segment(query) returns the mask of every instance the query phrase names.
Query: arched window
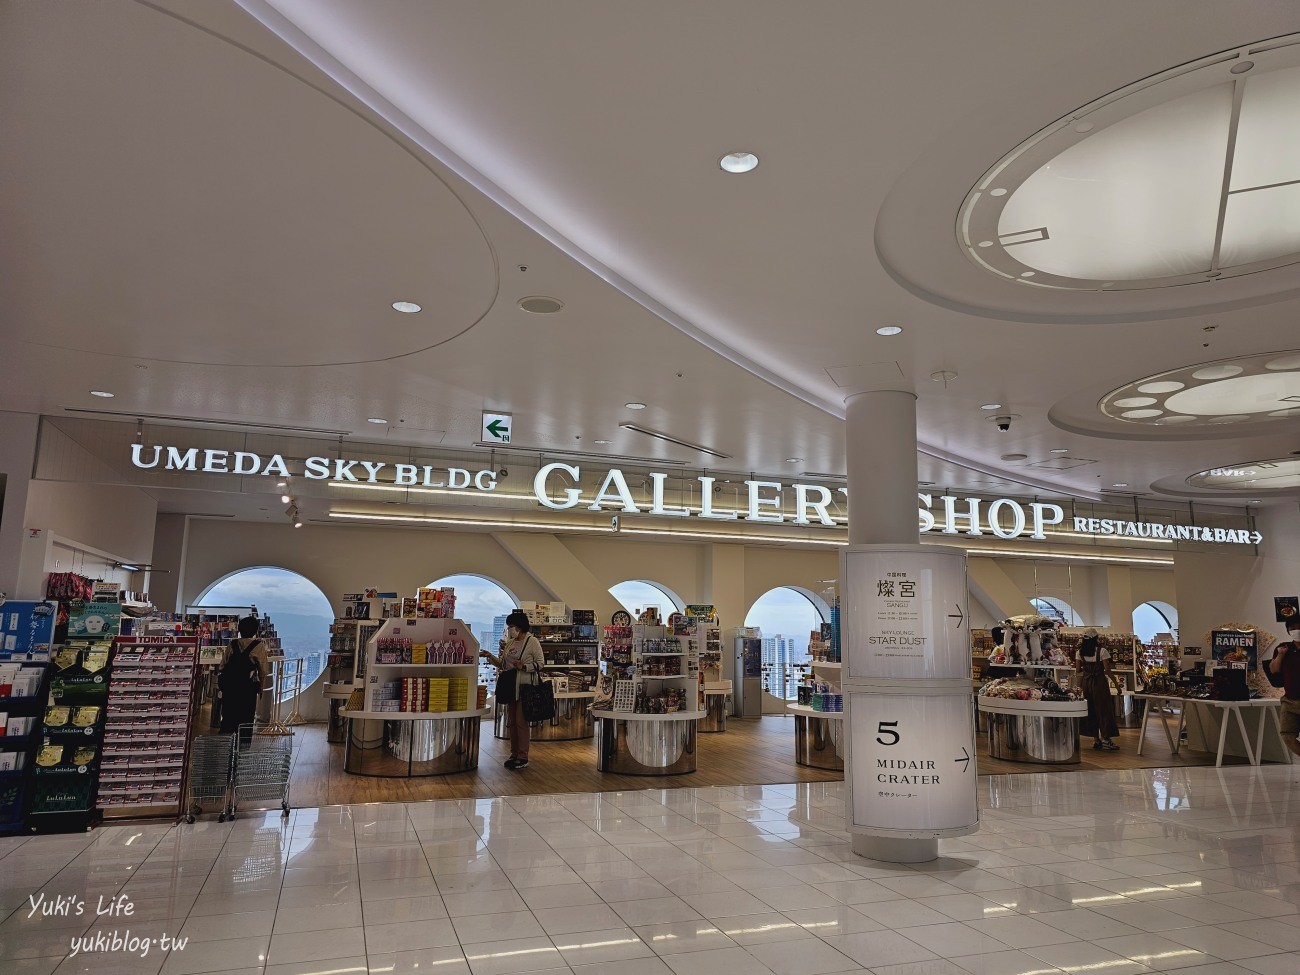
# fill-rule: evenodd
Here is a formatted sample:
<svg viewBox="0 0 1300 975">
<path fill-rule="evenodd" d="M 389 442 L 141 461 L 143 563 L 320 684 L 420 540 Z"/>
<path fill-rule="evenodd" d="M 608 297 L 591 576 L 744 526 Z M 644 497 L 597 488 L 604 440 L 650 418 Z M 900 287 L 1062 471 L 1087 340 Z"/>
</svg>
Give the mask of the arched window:
<svg viewBox="0 0 1300 975">
<path fill-rule="evenodd" d="M 1041 615 L 1058 621 L 1067 626 L 1075 627 L 1085 625 L 1082 619 L 1072 606 L 1060 598 L 1041 596 L 1030 599 L 1031 606 Z"/>
<path fill-rule="evenodd" d="M 428 584 L 432 588 L 452 587 L 456 592 L 456 617 L 467 624 L 481 646 L 495 652 L 504 633 L 506 616 L 519 605 L 518 599 L 504 586 L 490 577 L 462 573 L 443 577 Z M 493 691 L 495 686 L 496 669 L 480 657 L 478 679 Z"/>
<path fill-rule="evenodd" d="M 1160 601 L 1153 600 L 1144 603 L 1135 608 L 1132 615 L 1133 632 L 1143 643 L 1152 643 L 1157 634 L 1169 634 L 1176 642 L 1178 634 L 1178 611 L 1170 604 Z"/>
<path fill-rule="evenodd" d="M 662 620 L 674 613 L 685 609 L 685 603 L 670 590 L 656 583 L 642 580 L 629 580 L 611 587 L 609 591 L 628 613 L 634 616 L 650 607 L 656 607 Z"/>
<path fill-rule="evenodd" d="M 762 657 L 765 688 L 775 696 L 785 699 L 796 697 L 801 672 L 793 666 L 809 660 L 808 647 L 809 637 L 826 619 L 824 604 L 813 594 L 794 587 L 784 586 L 767 591 L 751 607 L 744 620 L 744 626 L 760 628 L 762 639 Z"/>
<path fill-rule="evenodd" d="M 334 619 L 334 609 L 329 600 L 315 584 L 298 573 L 272 566 L 260 566 L 243 569 L 225 576 L 207 588 L 195 603 L 195 607 L 219 607 L 256 606 L 260 615 L 269 616 L 280 639 L 286 660 L 303 659 L 303 691 L 325 671 L 329 650 L 329 629 Z"/>
</svg>

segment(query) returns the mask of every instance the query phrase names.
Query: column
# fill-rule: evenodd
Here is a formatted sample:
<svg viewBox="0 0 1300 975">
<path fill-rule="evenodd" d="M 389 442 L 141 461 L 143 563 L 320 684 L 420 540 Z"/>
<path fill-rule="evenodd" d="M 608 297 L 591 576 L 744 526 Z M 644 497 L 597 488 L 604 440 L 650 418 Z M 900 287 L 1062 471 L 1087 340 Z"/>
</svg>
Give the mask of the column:
<svg viewBox="0 0 1300 975">
<path fill-rule="evenodd" d="M 6 477 L 3 495 L 3 509 L 0 513 L 0 592 L 11 598 L 43 598 L 43 591 L 33 591 L 33 573 L 23 569 L 31 565 L 34 559 L 43 558 L 43 551 L 35 551 L 27 535 L 25 522 L 29 488 L 34 468 L 40 417 L 36 414 L 4 412 L 0 415 L 0 472 Z M 37 566 L 36 589 L 40 588 L 39 573 L 45 568 L 42 560 Z M 38 539 L 42 547 L 49 539 Z"/>
<path fill-rule="evenodd" d="M 856 393 L 846 400 L 847 469 L 849 497 L 849 544 L 841 556 L 840 580 L 842 675 L 848 747 L 846 766 L 846 816 L 855 854 L 893 862 L 920 862 L 937 858 L 939 837 L 968 834 L 978 829 L 974 728 L 971 700 L 966 558 L 962 550 L 918 545 L 915 395 L 901 390 Z"/>
</svg>

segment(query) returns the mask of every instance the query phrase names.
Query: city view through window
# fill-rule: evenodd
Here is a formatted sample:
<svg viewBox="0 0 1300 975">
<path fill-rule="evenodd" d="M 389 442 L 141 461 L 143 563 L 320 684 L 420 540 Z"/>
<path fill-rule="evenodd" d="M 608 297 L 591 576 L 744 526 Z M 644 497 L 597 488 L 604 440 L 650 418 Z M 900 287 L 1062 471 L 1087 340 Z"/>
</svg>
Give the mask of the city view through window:
<svg viewBox="0 0 1300 975">
<path fill-rule="evenodd" d="M 329 628 L 334 618 L 333 607 L 322 591 L 306 578 L 289 570 L 268 566 L 240 570 L 220 580 L 201 595 L 194 607 L 255 607 L 261 616 L 269 616 L 278 634 L 287 660 L 303 659 L 303 689 L 313 683 L 325 668 L 329 644 Z"/>
<path fill-rule="evenodd" d="M 824 617 L 818 606 L 799 590 L 789 587 L 778 587 L 767 592 L 754 603 L 743 622 L 745 627 L 758 627 L 762 636 L 762 659 L 765 689 L 777 697 L 789 699 L 796 698 L 800 675 L 792 666 L 809 660 L 808 646 L 810 633 L 819 628 Z"/>
</svg>

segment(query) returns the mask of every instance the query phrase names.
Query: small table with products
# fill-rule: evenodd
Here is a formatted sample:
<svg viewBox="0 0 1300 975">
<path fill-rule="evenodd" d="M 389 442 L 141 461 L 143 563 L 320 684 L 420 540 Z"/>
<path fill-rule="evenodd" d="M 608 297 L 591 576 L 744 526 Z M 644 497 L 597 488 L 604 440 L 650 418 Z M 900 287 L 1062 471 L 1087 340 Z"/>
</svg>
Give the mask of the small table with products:
<svg viewBox="0 0 1300 975">
<path fill-rule="evenodd" d="M 601 709 L 590 712 L 600 723 L 597 736 L 598 756 L 598 769 L 603 772 L 659 776 L 696 772 L 696 739 L 698 722 L 706 713 L 702 711 L 681 711 L 658 714 L 649 714 Z"/>
<path fill-rule="evenodd" d="M 1147 726 L 1153 712 L 1158 716 L 1173 754 L 1178 755 L 1183 747 L 1182 736 L 1187 733 L 1189 749 L 1215 753 L 1217 767 L 1222 767 L 1224 754 L 1244 754 L 1251 765 L 1260 765 L 1263 760 L 1292 763 L 1291 752 L 1281 740 L 1280 715 L 1280 699 L 1264 698 L 1234 701 L 1161 694 L 1138 694 L 1138 698 L 1148 702 L 1144 712 L 1137 754 L 1142 754 Z M 1168 710 L 1177 706 L 1177 720 L 1174 731 L 1170 731 Z M 1271 738 L 1266 736 L 1266 727 L 1271 717 L 1275 733 Z M 1248 721 L 1254 722 L 1253 736 L 1247 727 Z"/>
<path fill-rule="evenodd" d="M 990 757 L 1009 761 L 1039 764 L 1077 764 L 1081 761 L 1079 745 L 1079 723 L 1088 713 L 1087 702 L 1073 697 L 1049 678 L 995 678 L 983 686 L 977 696 L 977 708 L 987 718 Z"/>
<path fill-rule="evenodd" d="M 698 729 L 699 733 L 722 733 L 726 731 L 727 716 L 731 706 L 732 681 L 728 680 L 704 682 L 702 692 L 704 715 Z"/>
</svg>

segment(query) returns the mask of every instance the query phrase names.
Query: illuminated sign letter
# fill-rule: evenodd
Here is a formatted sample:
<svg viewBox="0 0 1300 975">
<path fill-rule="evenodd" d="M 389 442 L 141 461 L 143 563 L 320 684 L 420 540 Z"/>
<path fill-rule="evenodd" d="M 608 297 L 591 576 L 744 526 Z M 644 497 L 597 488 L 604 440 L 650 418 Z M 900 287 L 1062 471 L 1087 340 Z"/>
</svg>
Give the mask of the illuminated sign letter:
<svg viewBox="0 0 1300 975">
<path fill-rule="evenodd" d="M 544 466 L 540 469 L 535 477 L 533 487 L 535 496 L 540 504 L 548 508 L 559 510 L 568 509 L 578 505 L 581 494 L 580 490 L 573 488 L 565 488 L 565 494 L 566 498 L 565 502 L 557 502 L 551 499 L 547 493 L 546 482 L 548 477 L 552 471 L 560 470 L 568 474 L 576 482 L 580 477 L 580 471 L 578 467 L 559 463 L 552 463 Z"/>
<path fill-rule="evenodd" d="M 131 448 L 131 456 L 132 464 L 138 468 L 147 469 L 153 468 L 157 466 L 159 462 L 161 453 L 161 447 L 156 445 L 152 448 L 153 452 L 152 462 L 148 463 L 144 463 L 142 459 L 142 453 L 145 447 L 141 444 L 133 444 Z"/>
<path fill-rule="evenodd" d="M 622 511 L 628 513 L 640 513 L 640 510 L 635 503 L 622 471 L 618 469 L 610 469 L 588 510 L 601 511 L 604 502 L 614 500 L 620 502 Z"/>
<path fill-rule="evenodd" d="M 924 533 L 933 530 L 935 526 L 935 520 L 933 514 L 929 509 L 932 504 L 932 496 L 928 494 L 922 494 L 918 493 L 918 498 L 925 507 L 918 507 L 919 532 Z"/>
<path fill-rule="evenodd" d="M 417 484 L 417 477 L 418 469 L 416 465 L 404 464 L 395 464 L 395 476 L 394 481 L 395 485 L 408 486 Z"/>
<path fill-rule="evenodd" d="M 812 510 L 817 513 L 819 523 L 828 526 L 832 526 L 836 523 L 827 510 L 831 497 L 830 491 L 825 487 L 817 485 L 794 484 L 796 495 L 796 516 L 793 520 L 795 524 L 804 525 L 812 524 L 807 514 Z M 815 493 L 819 500 L 810 500 L 809 493 Z"/>
<path fill-rule="evenodd" d="M 722 520 L 736 520 L 739 514 L 735 511 L 725 512 L 715 512 L 713 509 L 714 477 L 702 476 L 698 478 L 701 487 L 701 508 L 700 517 L 709 519 Z"/>
<path fill-rule="evenodd" d="M 665 483 L 667 475 L 663 473 L 650 473 L 649 476 L 652 482 L 652 506 L 648 513 L 652 515 L 679 517 L 686 517 L 690 515 L 690 511 L 684 508 L 664 508 Z"/>
<path fill-rule="evenodd" d="M 1006 539 L 1014 538 L 1023 533 L 1026 525 L 1026 519 L 1024 509 L 1017 503 L 1009 499 L 998 499 L 991 504 L 988 513 L 988 522 L 991 530 L 996 536 Z M 999 515 L 1003 507 L 1009 507 L 1012 512 L 1012 526 L 1009 530 L 1001 527 Z"/>
<path fill-rule="evenodd" d="M 964 533 L 977 536 L 982 535 L 979 520 L 979 513 L 980 499 L 974 498 L 964 498 L 968 505 L 968 511 L 961 514 L 956 513 L 956 498 L 951 496 L 943 496 L 941 499 L 944 505 L 945 519 L 945 526 L 942 533 L 951 534 L 959 533 L 954 521 L 959 517 L 968 520 L 968 527 Z"/>
</svg>

